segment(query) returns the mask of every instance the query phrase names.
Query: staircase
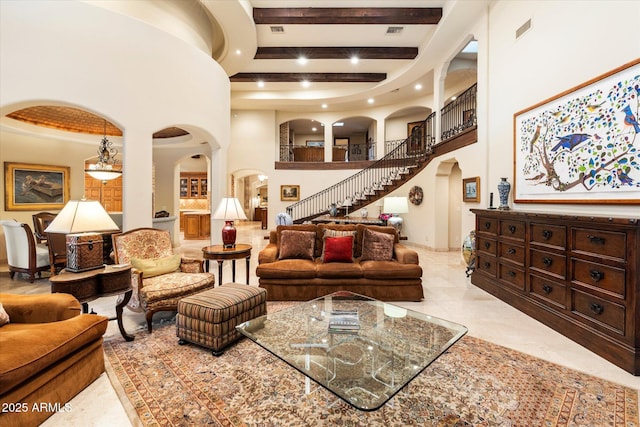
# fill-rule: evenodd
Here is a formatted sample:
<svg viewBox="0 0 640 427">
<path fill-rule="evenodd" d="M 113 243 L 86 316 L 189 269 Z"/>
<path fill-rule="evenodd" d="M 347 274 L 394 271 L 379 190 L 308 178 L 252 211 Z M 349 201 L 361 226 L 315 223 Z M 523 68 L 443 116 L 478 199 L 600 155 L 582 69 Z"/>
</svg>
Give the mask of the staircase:
<svg viewBox="0 0 640 427">
<path fill-rule="evenodd" d="M 394 147 L 382 158 L 361 171 L 326 189 L 287 207 L 286 211 L 292 218 L 294 223 L 304 223 L 320 216 L 328 214 L 332 204 L 336 206 L 340 216 L 367 206 L 384 197 L 404 184 L 423 169 L 433 159 L 438 156 L 476 142 L 477 138 L 476 105 L 477 84 L 474 84 L 440 111 L 441 129 L 441 142 L 436 145 L 435 130 L 436 111 L 428 116 L 420 125 L 413 128 L 409 137 L 404 140 L 386 142 L 386 146 Z"/>
</svg>

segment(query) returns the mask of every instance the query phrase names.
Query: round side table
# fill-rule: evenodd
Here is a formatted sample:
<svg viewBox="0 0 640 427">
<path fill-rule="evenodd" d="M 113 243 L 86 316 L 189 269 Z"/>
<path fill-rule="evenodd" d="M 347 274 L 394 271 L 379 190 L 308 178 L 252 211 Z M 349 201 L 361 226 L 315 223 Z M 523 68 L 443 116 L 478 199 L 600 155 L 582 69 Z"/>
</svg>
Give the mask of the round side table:
<svg viewBox="0 0 640 427">
<path fill-rule="evenodd" d="M 249 284 L 249 277 L 250 261 L 252 246 L 247 244 L 237 244 L 232 248 L 226 248 L 222 245 L 215 245 L 207 246 L 202 248 L 206 271 L 209 272 L 209 261 L 214 260 L 218 262 L 218 286 L 223 285 L 222 274 L 222 267 L 225 260 L 232 260 L 232 281 L 235 282 L 236 264 L 236 259 L 246 258 L 246 283 Z"/>
</svg>

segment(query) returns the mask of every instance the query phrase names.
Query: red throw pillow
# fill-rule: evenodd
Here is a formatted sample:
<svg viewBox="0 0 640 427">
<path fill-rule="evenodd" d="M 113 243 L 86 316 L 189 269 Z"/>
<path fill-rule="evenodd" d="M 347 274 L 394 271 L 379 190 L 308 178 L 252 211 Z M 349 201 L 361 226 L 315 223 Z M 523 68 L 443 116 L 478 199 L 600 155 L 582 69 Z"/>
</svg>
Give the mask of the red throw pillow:
<svg viewBox="0 0 640 427">
<path fill-rule="evenodd" d="M 324 245 L 323 262 L 327 263 L 332 262 L 353 262 L 352 256 L 353 240 L 353 236 L 344 236 L 342 237 L 329 237 L 325 238 Z"/>
</svg>

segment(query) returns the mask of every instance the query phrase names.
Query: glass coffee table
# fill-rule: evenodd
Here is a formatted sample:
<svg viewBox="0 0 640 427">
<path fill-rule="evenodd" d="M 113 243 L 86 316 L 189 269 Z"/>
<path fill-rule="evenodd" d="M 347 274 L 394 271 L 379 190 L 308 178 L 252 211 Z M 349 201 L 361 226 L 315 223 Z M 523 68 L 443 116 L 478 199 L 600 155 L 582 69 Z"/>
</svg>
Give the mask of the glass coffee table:
<svg viewBox="0 0 640 427">
<path fill-rule="evenodd" d="M 248 321 L 237 326 L 238 331 L 308 377 L 305 391 L 310 392 L 309 378 L 358 409 L 366 411 L 376 410 L 388 401 L 468 331 L 464 326 L 349 292 L 339 292 L 292 306 Z"/>
</svg>

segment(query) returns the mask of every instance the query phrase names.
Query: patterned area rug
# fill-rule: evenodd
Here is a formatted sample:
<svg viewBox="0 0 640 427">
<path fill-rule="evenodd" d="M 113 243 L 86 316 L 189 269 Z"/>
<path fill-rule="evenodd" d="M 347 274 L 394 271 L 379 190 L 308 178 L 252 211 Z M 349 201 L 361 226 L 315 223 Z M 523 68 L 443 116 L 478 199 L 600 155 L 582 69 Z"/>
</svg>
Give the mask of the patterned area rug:
<svg viewBox="0 0 640 427">
<path fill-rule="evenodd" d="M 476 426 L 605 426 L 638 427 L 638 391 L 571 370 L 470 336 L 465 336 L 430 366 L 380 410 L 371 413 L 357 410 L 320 387 L 305 395 L 304 376 L 248 339 L 243 339 L 216 359 L 208 350 L 192 345 L 178 346 L 174 322 L 154 326 L 153 334 L 138 332 L 133 343 L 115 338 L 104 343 L 108 375 L 135 425 L 156 426 L 325 426 L 428 426 L 447 427 Z"/>
</svg>

